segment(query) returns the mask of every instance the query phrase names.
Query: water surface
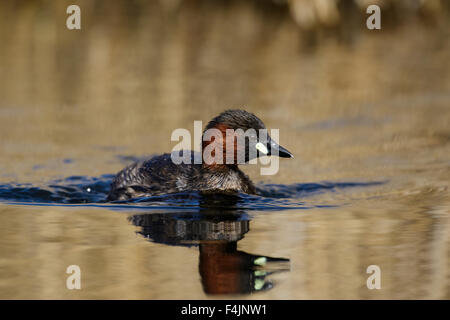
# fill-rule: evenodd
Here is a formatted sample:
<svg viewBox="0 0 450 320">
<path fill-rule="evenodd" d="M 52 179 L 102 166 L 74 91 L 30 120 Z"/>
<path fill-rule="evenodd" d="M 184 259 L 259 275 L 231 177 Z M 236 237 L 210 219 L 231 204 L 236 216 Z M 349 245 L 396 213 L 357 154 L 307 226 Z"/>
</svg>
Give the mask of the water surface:
<svg viewBox="0 0 450 320">
<path fill-rule="evenodd" d="M 166 299 L 226 298 L 263 299 L 345 299 L 450 298 L 449 262 L 450 258 L 450 49 L 448 19 L 432 26 L 416 21 L 395 27 L 388 25 L 378 34 L 354 27 L 344 40 L 331 30 L 313 46 L 305 48 L 304 37 L 283 7 L 259 6 L 250 1 L 213 2 L 190 1 L 174 10 L 154 4 L 123 12 L 120 6 L 82 1 L 84 27 L 79 33 L 65 29 L 65 2 L 4 2 L 0 6 L 0 298 L 51 299 L 114 299 L 121 298 Z M 242 167 L 259 186 L 260 196 L 241 195 L 229 198 L 207 198 L 191 193 L 153 197 L 129 202 L 108 203 L 104 202 L 113 174 L 132 161 L 172 150 L 171 131 L 177 128 L 193 129 L 193 120 L 206 121 L 229 107 L 243 107 L 261 117 L 268 128 L 280 128 L 280 143 L 295 155 L 295 159 L 281 159 L 278 175 L 260 177 L 258 165 Z M 66 290 L 66 267 L 79 264 L 82 272 L 82 290 Z M 380 266 L 382 290 L 369 290 L 366 285 L 368 265 Z"/>
</svg>

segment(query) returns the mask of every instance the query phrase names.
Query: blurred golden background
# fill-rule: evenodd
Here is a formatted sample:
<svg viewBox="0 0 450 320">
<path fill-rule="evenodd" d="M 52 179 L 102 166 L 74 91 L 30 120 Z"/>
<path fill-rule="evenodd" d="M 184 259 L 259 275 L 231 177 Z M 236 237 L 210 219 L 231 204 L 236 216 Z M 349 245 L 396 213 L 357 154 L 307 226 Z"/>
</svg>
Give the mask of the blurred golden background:
<svg viewBox="0 0 450 320">
<path fill-rule="evenodd" d="M 171 151 L 170 133 L 176 128 L 192 129 L 194 119 L 206 122 L 226 108 L 244 108 L 258 115 L 269 128 L 280 128 L 280 142 L 297 157 L 292 161 L 280 161 L 280 172 L 274 177 L 260 177 L 256 166 L 243 167 L 256 182 L 292 183 L 330 181 L 388 181 L 382 186 L 318 194 L 305 200 L 338 208 L 253 213 L 249 232 L 238 244 L 243 250 L 291 258 L 291 271 L 276 276 L 277 286 L 259 295 L 237 297 L 262 299 L 323 298 L 450 298 L 449 256 L 450 106 L 450 6 L 448 1 L 430 0 L 417 1 L 259 0 L 165 0 L 157 1 L 93 0 L 75 1 L 7 0 L 0 3 L 0 184 L 15 183 L 43 184 L 72 175 L 93 176 L 115 173 L 124 166 L 117 155 L 140 156 Z M 150 243 L 135 235 L 136 227 L 129 224 L 123 212 L 94 208 L 10 205 L 3 202 L 0 206 L 0 298 L 205 298 L 198 273 L 198 250 Z M 83 290 L 75 292 L 65 289 L 65 267 L 79 263 L 83 273 Z M 365 9 L 368 4 L 380 4 L 382 30 L 367 30 Z M 367 265 L 376 264 L 382 268 L 382 291 L 366 289 Z M 81 6 L 81 30 L 66 29 L 66 8 L 73 3 Z"/>
</svg>

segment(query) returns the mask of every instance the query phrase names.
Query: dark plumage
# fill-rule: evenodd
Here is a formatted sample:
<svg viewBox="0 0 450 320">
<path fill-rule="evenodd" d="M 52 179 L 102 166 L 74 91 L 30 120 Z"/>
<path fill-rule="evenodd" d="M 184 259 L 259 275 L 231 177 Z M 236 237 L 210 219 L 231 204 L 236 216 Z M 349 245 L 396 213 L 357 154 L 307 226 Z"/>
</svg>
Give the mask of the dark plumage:
<svg viewBox="0 0 450 320">
<path fill-rule="evenodd" d="M 211 193 L 218 192 L 222 193 L 241 192 L 252 194 L 256 193 L 255 187 L 249 178 L 238 168 L 237 163 L 225 164 L 211 163 L 193 164 L 174 164 L 170 155 L 166 153 L 152 158 L 143 162 L 135 163 L 125 168 L 117 174 L 112 183 L 110 192 L 107 201 L 122 200 L 185 191 L 195 191 Z M 211 120 L 204 130 L 214 128 L 219 129 L 225 135 L 225 129 L 241 129 L 245 131 L 249 129 L 264 129 L 265 127 L 262 121 L 254 115 L 243 110 L 227 110 Z M 268 155 L 272 154 L 274 150 L 282 157 L 293 157 L 288 151 L 274 142 L 270 138 L 263 143 L 267 146 Z M 212 143 L 223 144 L 225 154 L 226 146 L 225 139 L 218 141 L 203 141 L 203 148 Z M 246 149 L 256 147 L 252 143 L 246 140 Z M 250 159 L 246 150 L 245 161 Z M 192 160 L 195 152 L 191 152 Z"/>
</svg>

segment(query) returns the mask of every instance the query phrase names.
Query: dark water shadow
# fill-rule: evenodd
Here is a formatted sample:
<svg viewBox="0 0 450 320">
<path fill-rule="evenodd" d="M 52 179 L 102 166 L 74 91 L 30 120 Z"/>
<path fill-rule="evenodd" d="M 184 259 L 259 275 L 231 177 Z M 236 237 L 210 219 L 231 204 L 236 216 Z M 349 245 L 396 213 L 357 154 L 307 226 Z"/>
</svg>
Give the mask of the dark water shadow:
<svg viewBox="0 0 450 320">
<path fill-rule="evenodd" d="M 166 245 L 179 246 L 198 247 L 199 253 L 199 272 L 203 289 L 206 294 L 249 294 L 255 292 L 265 291 L 274 288 L 275 282 L 269 277 L 276 273 L 291 271 L 289 259 L 249 253 L 238 250 L 238 241 L 242 240 L 245 234 L 249 232 L 251 219 L 249 215 L 243 210 L 226 210 L 209 208 L 195 212 L 176 212 L 129 215 L 128 220 L 140 229 L 136 232 L 150 241 Z M 217 204 L 217 199 L 210 199 L 206 197 L 205 202 L 212 201 Z M 223 200 L 229 205 L 231 197 Z"/>
</svg>

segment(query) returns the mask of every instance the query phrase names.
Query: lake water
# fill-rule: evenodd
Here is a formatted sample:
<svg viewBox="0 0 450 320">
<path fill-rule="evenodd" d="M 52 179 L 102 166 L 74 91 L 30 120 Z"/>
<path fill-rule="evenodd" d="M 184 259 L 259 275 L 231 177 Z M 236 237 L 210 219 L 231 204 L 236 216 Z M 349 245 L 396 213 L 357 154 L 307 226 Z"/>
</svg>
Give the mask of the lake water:
<svg viewBox="0 0 450 320">
<path fill-rule="evenodd" d="M 372 33 L 361 27 L 343 39 L 332 30 L 318 36 L 317 43 L 306 45 L 300 32 L 283 8 L 233 1 L 227 7 L 207 2 L 185 4 L 177 9 L 157 5 L 139 6 L 126 12 L 104 2 L 81 1 L 84 22 L 81 32 L 65 29 L 65 3 L 24 2 L 14 5 L 7 1 L 0 4 L 0 299 L 193 299 L 216 298 L 269 299 L 450 299 L 450 36 L 448 19 L 432 26 L 415 21 Z M 193 129 L 193 120 L 207 121 L 229 107 L 240 107 L 257 114 L 269 128 L 280 128 L 280 143 L 295 155 L 295 159 L 281 159 L 278 175 L 261 177 L 258 166 L 246 165 L 242 168 L 257 184 L 261 195 L 205 198 L 193 193 L 159 196 L 126 203 L 105 203 L 112 176 L 130 162 L 173 149 L 170 134 L 176 128 Z M 66 267 L 77 264 L 81 269 L 81 290 L 66 289 Z M 381 269 L 381 290 L 368 290 L 366 283 L 370 264 Z"/>
</svg>

